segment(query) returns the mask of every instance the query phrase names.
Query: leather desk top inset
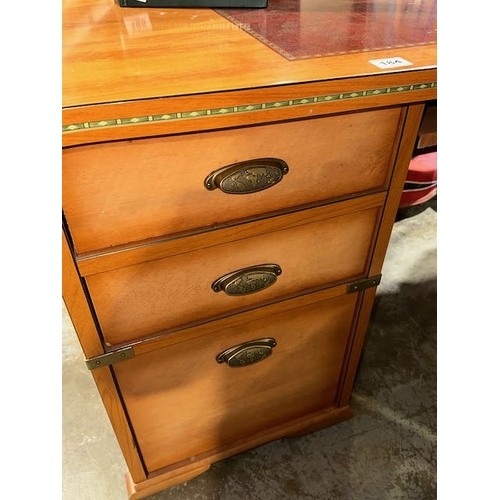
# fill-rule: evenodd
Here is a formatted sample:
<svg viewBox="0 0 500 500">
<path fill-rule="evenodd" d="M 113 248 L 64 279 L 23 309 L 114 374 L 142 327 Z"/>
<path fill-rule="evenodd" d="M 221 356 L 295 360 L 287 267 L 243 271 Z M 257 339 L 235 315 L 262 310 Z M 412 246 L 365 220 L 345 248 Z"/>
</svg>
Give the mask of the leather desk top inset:
<svg viewBox="0 0 500 500">
<path fill-rule="evenodd" d="M 436 0 L 289 0 L 269 0 L 268 9 L 231 9 L 217 10 L 218 13 L 289 60 L 305 59 L 317 57 L 437 43 L 437 15 Z"/>
</svg>

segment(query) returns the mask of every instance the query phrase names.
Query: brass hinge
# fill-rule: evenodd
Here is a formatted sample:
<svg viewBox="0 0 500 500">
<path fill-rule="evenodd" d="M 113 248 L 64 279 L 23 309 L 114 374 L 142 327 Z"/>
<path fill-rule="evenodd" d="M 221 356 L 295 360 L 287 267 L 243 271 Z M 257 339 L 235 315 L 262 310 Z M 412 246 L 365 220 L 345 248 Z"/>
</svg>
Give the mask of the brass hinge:
<svg viewBox="0 0 500 500">
<path fill-rule="evenodd" d="M 86 360 L 87 367 L 91 370 L 112 364 L 116 364 L 118 362 L 133 358 L 135 355 L 134 351 L 132 347 L 128 347 L 100 355 Z"/>
<path fill-rule="evenodd" d="M 347 284 L 347 293 L 353 293 L 357 292 L 373 287 L 378 286 L 380 283 L 382 275 L 372 277 L 363 279 Z"/>
</svg>

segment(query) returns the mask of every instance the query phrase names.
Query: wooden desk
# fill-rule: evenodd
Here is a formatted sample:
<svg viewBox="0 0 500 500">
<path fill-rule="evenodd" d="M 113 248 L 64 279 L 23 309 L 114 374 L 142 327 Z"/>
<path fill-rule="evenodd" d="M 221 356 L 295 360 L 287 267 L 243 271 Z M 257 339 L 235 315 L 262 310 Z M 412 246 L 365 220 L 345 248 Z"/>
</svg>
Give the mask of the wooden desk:
<svg viewBox="0 0 500 500">
<path fill-rule="evenodd" d="M 350 417 L 349 401 L 388 241 L 426 102 L 436 99 L 435 5 L 431 2 L 347 2 L 332 7 L 328 1 L 271 1 L 268 9 L 247 11 L 199 9 L 123 9 L 110 0 L 63 0 L 63 297 L 128 467 L 127 478 L 130 498 L 141 498 L 200 474 L 218 460 L 280 437 L 310 432 Z"/>
</svg>

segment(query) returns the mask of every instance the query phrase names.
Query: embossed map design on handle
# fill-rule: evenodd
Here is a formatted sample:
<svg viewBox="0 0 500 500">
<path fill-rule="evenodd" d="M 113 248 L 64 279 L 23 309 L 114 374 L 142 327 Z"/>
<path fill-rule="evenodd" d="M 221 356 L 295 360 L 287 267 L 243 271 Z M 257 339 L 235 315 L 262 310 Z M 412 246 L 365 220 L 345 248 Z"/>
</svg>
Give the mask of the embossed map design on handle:
<svg viewBox="0 0 500 500">
<path fill-rule="evenodd" d="M 230 194 L 247 194 L 264 190 L 271 187 L 281 181 L 284 175 L 288 174 L 289 168 L 286 162 L 280 159 L 272 158 L 260 158 L 235 163 L 221 168 L 209 174 L 203 183 L 208 190 L 214 190 L 218 188 L 225 193 Z"/>
<path fill-rule="evenodd" d="M 274 338 L 262 338 L 240 344 L 227 349 L 216 356 L 216 360 L 219 364 L 226 363 L 231 367 L 240 367 L 249 365 L 264 360 L 272 354 L 272 349 L 278 344 Z"/>
<path fill-rule="evenodd" d="M 234 295 L 239 296 L 257 292 L 266 288 L 272 285 L 276 282 L 277 278 L 282 272 L 281 266 L 275 264 L 261 264 L 263 265 L 253 266 L 229 273 L 219 278 L 211 285 L 214 292 L 224 291 L 228 295 Z"/>
</svg>

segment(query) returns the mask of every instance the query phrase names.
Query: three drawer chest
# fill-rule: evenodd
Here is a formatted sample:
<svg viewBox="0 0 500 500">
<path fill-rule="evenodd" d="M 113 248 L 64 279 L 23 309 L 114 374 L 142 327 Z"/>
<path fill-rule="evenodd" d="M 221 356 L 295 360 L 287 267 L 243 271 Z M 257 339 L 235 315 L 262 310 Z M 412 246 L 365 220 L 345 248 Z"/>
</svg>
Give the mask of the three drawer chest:
<svg viewBox="0 0 500 500">
<path fill-rule="evenodd" d="M 84 360 L 94 379 L 128 467 L 126 478 L 130 499 L 142 498 L 206 472 L 212 463 L 278 438 L 310 432 L 352 417 L 349 402 L 387 246 L 425 105 L 437 97 L 435 18 L 432 4 L 416 13 L 404 2 L 371 2 L 361 11 L 354 0 L 333 8 L 323 1 L 270 2 L 267 9 L 216 10 L 202 9 L 121 8 L 111 0 L 63 0 L 62 231 L 63 297 L 81 345 Z M 327 21 L 334 36 L 323 37 Z"/>
</svg>

